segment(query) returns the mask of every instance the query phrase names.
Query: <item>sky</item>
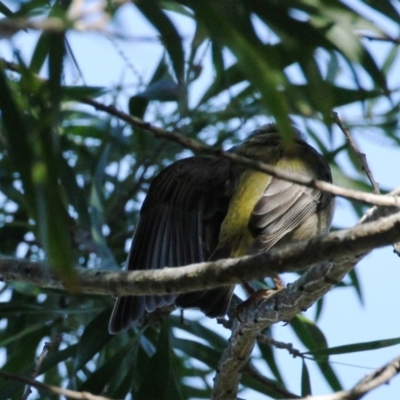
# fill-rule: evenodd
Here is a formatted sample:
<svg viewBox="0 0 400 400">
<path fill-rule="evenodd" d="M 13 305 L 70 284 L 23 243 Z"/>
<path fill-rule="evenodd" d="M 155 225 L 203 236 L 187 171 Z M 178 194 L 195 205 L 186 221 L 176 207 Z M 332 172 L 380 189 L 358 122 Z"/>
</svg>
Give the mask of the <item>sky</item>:
<svg viewBox="0 0 400 400">
<path fill-rule="evenodd" d="M 390 247 L 372 251 L 356 268 L 361 284 L 364 300 L 362 304 L 356 296 L 354 290 L 345 288 L 333 290 L 325 296 L 324 309 L 319 325 L 326 335 L 329 346 L 336 346 L 345 344 L 400 337 L 400 317 L 396 307 L 399 301 L 400 259 L 395 255 Z M 122 84 L 132 88 L 127 93 L 133 96 L 139 76 L 148 79 L 162 54 L 162 49 L 156 37 L 156 32 L 134 9 L 132 5 L 125 5 L 118 13 L 114 21 L 107 29 L 115 31 L 125 38 L 120 40 L 110 39 L 101 33 L 95 32 L 70 33 L 68 38 L 87 85 L 97 85 L 109 87 Z M 354 136 L 367 159 L 376 180 L 386 189 L 393 189 L 399 185 L 399 175 L 400 159 L 397 148 L 393 147 L 372 130 L 366 128 L 354 130 Z M 333 367 L 338 374 L 344 388 L 350 388 L 366 374 L 388 362 L 400 354 L 400 345 L 386 349 L 331 357 Z M 284 350 L 279 350 L 279 364 L 290 390 L 299 394 L 300 388 L 301 359 L 295 359 Z M 39 34 L 21 32 L 13 37 L 11 43 L 7 40 L 0 40 L 0 54 L 7 59 L 12 60 L 12 46 L 22 50 L 23 55 L 28 59 Z M 333 226 L 345 228 L 353 226 L 357 219 L 345 200 L 338 199 Z M 400 376 L 368 395 L 367 400 L 396 399 L 400 391 Z M 304 348 L 293 333 L 290 327 L 279 324 L 273 327 L 274 337 L 280 341 L 293 343 L 294 347 L 303 350 Z M 327 394 L 331 392 L 312 361 L 307 361 L 311 376 L 318 376 L 312 383 L 313 394 Z M 201 95 L 204 82 L 212 80 L 212 70 L 210 62 L 205 57 L 202 77 L 193 90 L 193 101 Z M 186 19 L 178 18 L 182 36 L 190 38 L 193 27 Z M 349 107 L 339 111 L 343 118 L 360 118 L 360 110 L 356 107 Z M 229 334 L 213 320 L 208 320 L 207 325 L 219 330 L 227 338 Z M 242 393 L 240 397 L 260 400 L 266 398 L 257 393 Z M 79 76 L 72 66 L 68 78 L 71 82 L 76 82 Z M 303 314 L 313 320 L 316 308 L 312 307 Z M 377 47 L 372 49 L 380 58 L 385 52 L 385 47 Z M 295 275 L 287 274 L 282 276 L 286 283 L 296 279 Z M 343 140 L 339 128 L 333 132 L 339 142 Z M 121 108 L 126 109 L 127 98 L 121 97 L 120 102 Z M 344 157 L 341 161 L 345 168 L 352 168 Z M 398 83 L 398 77 L 393 77 L 393 86 Z M 192 312 L 193 316 L 203 318 L 200 313 Z M 92 1 L 91 5 L 97 5 L 98 1 Z M 146 116 L 150 123 L 152 116 Z"/>
</svg>

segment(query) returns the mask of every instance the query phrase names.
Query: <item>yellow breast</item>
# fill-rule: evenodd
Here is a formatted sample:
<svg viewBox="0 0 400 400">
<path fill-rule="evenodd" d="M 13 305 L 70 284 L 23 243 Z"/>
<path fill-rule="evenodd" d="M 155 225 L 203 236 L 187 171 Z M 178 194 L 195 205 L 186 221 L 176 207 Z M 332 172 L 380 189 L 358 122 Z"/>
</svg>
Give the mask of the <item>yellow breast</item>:
<svg viewBox="0 0 400 400">
<path fill-rule="evenodd" d="M 260 198 L 264 192 L 270 178 L 270 176 L 260 172 L 250 170 L 243 173 L 238 184 L 237 189 L 233 195 L 229 207 L 228 212 L 222 224 L 219 239 L 219 248 L 229 246 L 231 250 L 230 257 L 239 257 L 246 254 L 253 240 L 253 238 L 248 228 L 248 224 L 250 216 L 256 203 Z"/>
</svg>

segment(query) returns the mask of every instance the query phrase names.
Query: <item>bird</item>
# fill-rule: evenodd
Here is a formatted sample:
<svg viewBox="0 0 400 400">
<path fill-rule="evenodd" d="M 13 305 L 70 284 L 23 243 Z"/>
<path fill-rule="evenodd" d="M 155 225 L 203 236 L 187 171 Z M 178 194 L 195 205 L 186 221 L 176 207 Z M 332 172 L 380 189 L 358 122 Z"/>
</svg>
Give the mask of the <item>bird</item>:
<svg viewBox="0 0 400 400">
<path fill-rule="evenodd" d="M 126 270 L 149 270 L 228 258 L 233 258 L 265 251 L 279 244 L 286 244 L 328 233 L 334 213 L 334 196 L 314 188 L 292 183 L 238 164 L 228 159 L 194 156 L 176 161 L 161 171 L 152 181 L 140 211 L 140 216 L 126 262 Z M 275 124 L 267 124 L 258 128 L 239 145 L 233 147 L 229 152 L 266 163 L 285 170 L 298 172 L 315 179 L 332 182 L 332 177 L 329 165 L 322 155 L 307 142 L 299 130 L 293 126 L 293 139 L 289 140 L 281 135 Z M 109 333 L 115 334 L 136 324 L 146 314 L 166 305 L 174 305 L 180 308 L 198 308 L 210 318 L 221 317 L 227 313 L 235 285 L 181 294 L 134 296 L 122 296 L 117 298 L 109 323 Z"/>
</svg>

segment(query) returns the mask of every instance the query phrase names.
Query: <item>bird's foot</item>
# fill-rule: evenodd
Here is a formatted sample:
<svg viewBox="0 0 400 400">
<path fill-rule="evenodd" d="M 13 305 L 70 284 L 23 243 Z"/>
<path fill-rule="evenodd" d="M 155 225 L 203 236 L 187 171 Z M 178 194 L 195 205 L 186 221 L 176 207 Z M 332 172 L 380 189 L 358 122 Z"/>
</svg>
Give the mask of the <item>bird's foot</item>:
<svg viewBox="0 0 400 400">
<path fill-rule="evenodd" d="M 285 289 L 285 286 L 278 274 L 273 277 L 273 281 L 275 285 L 275 289 L 265 289 L 255 290 L 250 284 L 246 283 L 242 284 L 244 288 L 249 296 L 249 298 L 237 306 L 235 313 L 236 319 L 243 323 L 244 322 L 240 317 L 243 313 L 248 307 L 253 305 L 257 307 L 260 302 L 273 294 L 278 291 Z"/>
<path fill-rule="evenodd" d="M 275 275 L 273 278 L 273 281 L 275 285 L 275 291 L 281 290 L 285 288 L 285 286 L 279 275 Z"/>
<path fill-rule="evenodd" d="M 263 289 L 254 291 L 250 296 L 250 297 L 237 306 L 235 312 L 236 319 L 240 322 L 244 322 L 241 318 L 240 316 L 251 306 L 253 306 L 257 307 L 260 302 L 278 291 L 282 290 L 284 288 L 282 285 L 282 287 L 277 285 L 276 289 Z"/>
</svg>

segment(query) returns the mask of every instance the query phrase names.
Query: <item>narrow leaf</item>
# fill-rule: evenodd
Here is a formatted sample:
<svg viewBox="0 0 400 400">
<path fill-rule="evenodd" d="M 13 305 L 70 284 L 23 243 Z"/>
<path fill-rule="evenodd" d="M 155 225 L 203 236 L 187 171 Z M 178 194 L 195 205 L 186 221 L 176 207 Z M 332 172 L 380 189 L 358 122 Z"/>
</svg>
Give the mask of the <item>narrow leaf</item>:
<svg viewBox="0 0 400 400">
<path fill-rule="evenodd" d="M 400 344 L 400 338 L 394 338 L 390 339 L 386 339 L 368 342 L 364 342 L 351 344 L 340 346 L 328 348 L 323 348 L 310 351 L 303 353 L 317 356 L 323 356 L 349 353 L 375 350 Z"/>
<path fill-rule="evenodd" d="M 168 394 L 168 388 L 173 382 L 171 363 L 170 334 L 168 320 L 166 320 L 161 327 L 155 353 L 151 358 L 148 365 L 146 374 L 137 391 L 134 397 L 137 400 L 165 400 L 169 399 Z"/>
<path fill-rule="evenodd" d="M 182 40 L 174 25 L 165 13 L 161 10 L 156 1 L 152 0 L 136 1 L 135 4 L 144 15 L 154 26 L 160 33 L 162 37 L 162 41 L 171 59 L 177 81 L 181 83 L 184 77 L 184 53 L 182 44 Z"/>
<path fill-rule="evenodd" d="M 108 333 L 108 326 L 110 315 L 110 310 L 106 309 L 94 318 L 86 327 L 81 337 L 79 342 L 75 360 L 74 361 L 74 369 L 75 373 L 82 369 L 87 362 L 96 354 L 97 354 L 104 345 L 114 337 Z"/>
<path fill-rule="evenodd" d="M 301 383 L 301 395 L 302 397 L 311 396 L 311 385 L 310 378 L 307 366 L 305 361 L 303 358 L 302 362 L 302 366 Z"/>
</svg>

